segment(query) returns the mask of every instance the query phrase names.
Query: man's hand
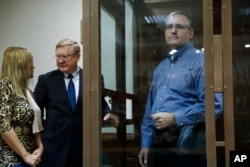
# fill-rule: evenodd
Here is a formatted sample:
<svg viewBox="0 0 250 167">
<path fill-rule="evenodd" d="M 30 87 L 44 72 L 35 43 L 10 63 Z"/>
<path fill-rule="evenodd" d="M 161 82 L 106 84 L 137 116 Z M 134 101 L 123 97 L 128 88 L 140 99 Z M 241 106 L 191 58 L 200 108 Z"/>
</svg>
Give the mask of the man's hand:
<svg viewBox="0 0 250 167">
<path fill-rule="evenodd" d="M 109 113 L 105 115 L 103 119 L 104 121 L 109 120 L 113 121 L 114 123 L 114 127 L 116 127 L 117 128 L 119 124 L 119 117 L 117 115 L 110 113 Z"/>
<path fill-rule="evenodd" d="M 151 116 L 155 124 L 155 127 L 158 129 L 162 129 L 170 126 L 174 124 L 175 122 L 174 115 L 173 113 L 165 112 L 160 112 L 156 113 L 152 115 Z"/>
<path fill-rule="evenodd" d="M 149 148 L 141 148 L 141 149 L 138 156 L 140 164 L 142 167 L 146 167 L 148 163 L 148 160 L 149 150 L 150 152 Z"/>
</svg>

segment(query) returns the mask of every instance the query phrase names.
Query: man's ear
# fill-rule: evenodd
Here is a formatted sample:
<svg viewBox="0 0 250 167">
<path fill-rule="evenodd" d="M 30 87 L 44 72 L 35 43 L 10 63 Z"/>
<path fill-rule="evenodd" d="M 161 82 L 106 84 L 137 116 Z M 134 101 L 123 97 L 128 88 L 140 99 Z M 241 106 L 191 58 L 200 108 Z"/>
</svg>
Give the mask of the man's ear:
<svg viewBox="0 0 250 167">
<path fill-rule="evenodd" d="M 190 41 L 192 39 L 194 35 L 194 31 L 192 29 L 190 32 L 190 39 L 189 37 Z"/>
</svg>

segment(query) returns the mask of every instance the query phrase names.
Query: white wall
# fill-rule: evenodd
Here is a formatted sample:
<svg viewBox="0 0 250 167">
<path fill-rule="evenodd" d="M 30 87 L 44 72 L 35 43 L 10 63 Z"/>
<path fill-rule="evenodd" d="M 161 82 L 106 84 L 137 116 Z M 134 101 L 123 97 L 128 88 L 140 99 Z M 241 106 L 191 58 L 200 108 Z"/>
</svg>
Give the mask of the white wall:
<svg viewBox="0 0 250 167">
<path fill-rule="evenodd" d="M 53 58 L 56 43 L 63 38 L 70 38 L 80 42 L 81 37 L 80 30 L 80 25 L 82 17 L 82 0 L 1 0 L 0 3 L 0 70 L 2 62 L 3 53 L 6 48 L 10 46 L 20 46 L 28 48 L 33 54 L 34 58 L 35 72 L 33 80 L 29 88 L 33 89 L 37 81 L 38 75 L 56 69 L 55 61 Z M 79 64 L 82 68 L 82 58 Z"/>
</svg>

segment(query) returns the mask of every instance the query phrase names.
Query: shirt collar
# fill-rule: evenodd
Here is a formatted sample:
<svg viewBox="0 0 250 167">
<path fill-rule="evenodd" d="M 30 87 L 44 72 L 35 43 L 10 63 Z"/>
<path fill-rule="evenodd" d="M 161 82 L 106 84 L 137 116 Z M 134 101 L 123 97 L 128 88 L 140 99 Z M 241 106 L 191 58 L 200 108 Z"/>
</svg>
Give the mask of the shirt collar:
<svg viewBox="0 0 250 167">
<path fill-rule="evenodd" d="M 80 67 L 78 66 L 77 70 L 72 73 L 70 74 L 72 74 L 74 78 L 78 76 L 79 75 Z M 64 76 L 67 78 L 69 74 L 65 74 L 64 72 Z"/>
<path fill-rule="evenodd" d="M 191 47 L 193 47 L 193 43 L 192 42 L 188 44 L 179 49 L 174 51 L 172 50 L 171 50 L 167 52 L 167 56 L 168 56 L 170 60 L 173 60 L 177 58 L 182 56 L 184 54 L 181 54 Z"/>
</svg>

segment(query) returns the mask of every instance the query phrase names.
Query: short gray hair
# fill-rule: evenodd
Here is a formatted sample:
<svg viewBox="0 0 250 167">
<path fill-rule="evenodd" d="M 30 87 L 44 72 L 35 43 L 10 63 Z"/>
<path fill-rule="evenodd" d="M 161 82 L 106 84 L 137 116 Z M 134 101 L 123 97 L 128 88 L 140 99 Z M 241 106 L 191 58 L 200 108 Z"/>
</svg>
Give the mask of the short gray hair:
<svg viewBox="0 0 250 167">
<path fill-rule="evenodd" d="M 65 38 L 65 39 L 60 40 L 57 44 L 56 47 L 56 49 L 61 47 L 70 46 L 71 45 L 73 47 L 74 51 L 75 54 L 80 53 L 80 46 L 77 42 L 77 41 Z"/>
<path fill-rule="evenodd" d="M 174 15 L 183 15 L 187 18 L 188 22 L 189 23 L 187 23 L 189 28 L 192 29 L 193 29 L 193 22 L 191 16 L 185 13 L 186 12 L 179 11 L 176 11 L 172 12 L 168 15 L 165 22 L 166 25 L 170 17 L 172 17 Z"/>
</svg>

